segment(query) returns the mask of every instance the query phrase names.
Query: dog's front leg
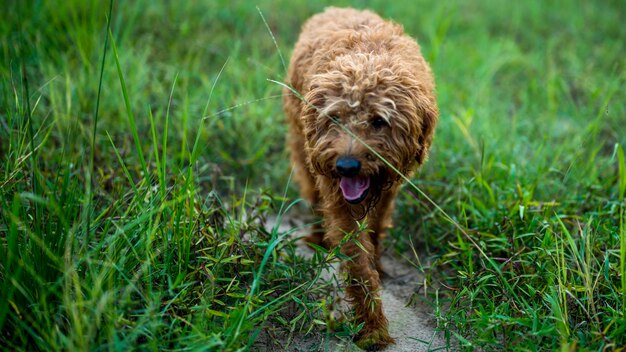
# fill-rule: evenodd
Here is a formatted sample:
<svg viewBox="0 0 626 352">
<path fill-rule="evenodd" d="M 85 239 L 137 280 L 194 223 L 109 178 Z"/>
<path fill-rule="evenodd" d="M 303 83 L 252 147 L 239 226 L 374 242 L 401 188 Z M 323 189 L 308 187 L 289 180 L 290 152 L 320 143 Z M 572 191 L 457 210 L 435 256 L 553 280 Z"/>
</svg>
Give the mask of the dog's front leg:
<svg viewBox="0 0 626 352">
<path fill-rule="evenodd" d="M 351 232 L 355 236 L 342 245 L 341 252 L 350 258 L 345 265 L 347 273 L 346 291 L 347 297 L 353 306 L 357 323 L 364 323 L 363 327 L 354 340 L 359 347 L 366 349 L 381 349 L 394 342 L 388 331 L 388 322 L 383 312 L 382 303 L 380 296 L 381 283 L 376 264 L 376 248 L 368 231 L 355 233 L 358 229 L 356 222 L 352 219 L 333 216 L 328 225 L 327 241 L 334 245 L 340 244 L 342 238 Z"/>
</svg>

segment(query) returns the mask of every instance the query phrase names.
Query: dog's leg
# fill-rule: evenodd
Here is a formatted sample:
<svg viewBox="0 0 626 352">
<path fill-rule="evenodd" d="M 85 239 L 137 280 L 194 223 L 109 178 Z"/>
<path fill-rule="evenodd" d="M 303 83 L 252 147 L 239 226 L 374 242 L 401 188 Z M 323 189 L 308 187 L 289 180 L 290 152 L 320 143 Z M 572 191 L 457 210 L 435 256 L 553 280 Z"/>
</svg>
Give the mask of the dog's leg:
<svg viewBox="0 0 626 352">
<path fill-rule="evenodd" d="M 346 290 L 347 297 L 353 303 L 357 321 L 364 322 L 363 328 L 359 333 L 356 340 L 357 345 L 362 348 L 382 348 L 395 341 L 390 336 L 388 330 L 388 322 L 383 312 L 380 296 L 381 282 L 376 266 L 375 253 L 375 248 L 369 233 L 362 233 L 358 237 L 361 247 L 352 240 L 342 248 L 342 252 L 352 259 L 346 264 L 348 271 L 348 279 Z"/>
<path fill-rule="evenodd" d="M 355 339 L 356 344 L 363 349 L 373 350 L 383 348 L 390 344 L 394 343 L 394 339 L 388 333 L 388 321 L 383 312 L 382 302 L 380 296 L 381 282 L 376 266 L 376 250 L 370 232 L 362 232 L 342 246 L 341 252 L 350 258 L 345 265 L 347 272 L 346 293 L 348 299 L 353 305 L 357 323 L 363 322 L 364 326 Z M 357 230 L 355 221 L 348 216 L 342 218 L 337 216 L 327 219 L 329 229 L 326 240 L 336 246 L 349 230 L 353 232 Z"/>
</svg>

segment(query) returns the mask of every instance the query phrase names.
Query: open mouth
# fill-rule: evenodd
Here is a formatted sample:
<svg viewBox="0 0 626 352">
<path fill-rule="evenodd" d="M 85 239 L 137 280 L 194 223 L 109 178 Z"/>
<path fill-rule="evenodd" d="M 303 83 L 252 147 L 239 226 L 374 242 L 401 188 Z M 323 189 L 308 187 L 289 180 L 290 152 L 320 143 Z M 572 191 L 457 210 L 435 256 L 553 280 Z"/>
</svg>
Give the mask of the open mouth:
<svg viewBox="0 0 626 352">
<path fill-rule="evenodd" d="M 346 201 L 352 204 L 357 204 L 364 200 L 367 196 L 370 184 L 370 177 L 358 177 L 341 177 L 340 186 L 344 197 Z"/>
</svg>

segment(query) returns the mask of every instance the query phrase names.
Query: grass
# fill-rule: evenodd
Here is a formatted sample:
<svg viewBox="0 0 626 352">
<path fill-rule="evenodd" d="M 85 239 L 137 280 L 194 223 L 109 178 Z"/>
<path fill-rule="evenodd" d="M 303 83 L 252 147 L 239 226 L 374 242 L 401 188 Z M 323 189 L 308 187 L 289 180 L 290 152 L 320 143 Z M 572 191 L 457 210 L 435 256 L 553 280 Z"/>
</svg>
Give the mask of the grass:
<svg viewBox="0 0 626 352">
<path fill-rule="evenodd" d="M 308 260 L 294 255 L 294 240 L 262 225 L 269 218 L 293 216 L 297 200 L 285 152 L 280 96 L 284 67 L 302 21 L 328 4 L 276 1 L 254 4 L 243 2 L 114 2 L 107 36 L 109 1 L 11 2 L 0 26 L 0 302 L 0 344 L 4 348 L 18 350 L 189 349 L 232 350 L 264 347 L 282 349 L 295 334 L 317 333 L 343 337 L 356 327 L 346 326 L 331 329 L 326 299 L 332 283 L 320 281 L 319 272 L 336 253 L 321 253 Z M 451 344 L 469 350 L 477 348 L 511 350 L 620 349 L 626 345 L 626 170 L 624 157 L 626 109 L 624 53 L 626 32 L 619 16 L 626 9 L 620 1 L 593 3 L 563 1 L 556 7 L 537 1 L 510 3 L 491 1 L 395 3 L 372 1 L 367 6 L 403 24 L 407 32 L 417 38 L 436 75 L 441 118 L 430 159 L 398 201 L 395 225 L 387 245 L 402 255 L 417 249 L 416 268 L 425 274 L 425 284 L 416 288 L 416 296 L 432 305 L 437 322 Z M 362 2 L 334 4 L 363 7 Z"/>
</svg>

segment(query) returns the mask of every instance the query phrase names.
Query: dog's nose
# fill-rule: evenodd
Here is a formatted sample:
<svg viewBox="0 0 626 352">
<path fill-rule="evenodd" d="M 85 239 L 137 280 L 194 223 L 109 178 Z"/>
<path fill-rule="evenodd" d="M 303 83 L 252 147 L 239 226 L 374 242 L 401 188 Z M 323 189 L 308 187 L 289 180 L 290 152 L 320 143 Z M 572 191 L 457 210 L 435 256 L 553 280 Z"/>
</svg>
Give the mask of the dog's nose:
<svg viewBox="0 0 626 352">
<path fill-rule="evenodd" d="M 336 162 L 336 167 L 337 171 L 341 176 L 348 177 L 353 177 L 357 175 L 361 169 L 361 165 L 360 161 L 352 157 L 344 156 L 339 158 Z"/>
</svg>

